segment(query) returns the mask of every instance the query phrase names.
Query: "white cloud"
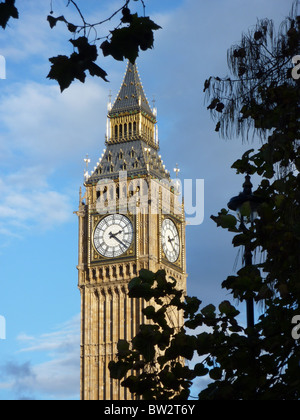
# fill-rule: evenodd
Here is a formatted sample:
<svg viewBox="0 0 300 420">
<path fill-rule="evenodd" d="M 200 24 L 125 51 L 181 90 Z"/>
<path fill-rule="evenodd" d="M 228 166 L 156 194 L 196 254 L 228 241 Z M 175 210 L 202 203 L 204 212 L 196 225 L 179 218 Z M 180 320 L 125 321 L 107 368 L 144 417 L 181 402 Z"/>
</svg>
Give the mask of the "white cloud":
<svg viewBox="0 0 300 420">
<path fill-rule="evenodd" d="M 13 233 L 9 226 L 21 226 L 24 230 L 33 225 L 43 229 L 51 228 L 67 221 L 72 216 L 71 197 L 57 189 L 67 188 L 66 184 L 67 180 L 65 167 L 73 166 L 80 156 L 84 157 L 89 150 L 95 148 L 95 144 L 100 143 L 99 134 L 105 125 L 105 115 L 99 111 L 105 109 L 106 97 L 106 92 L 103 87 L 93 81 L 89 81 L 83 86 L 78 83 L 74 85 L 66 92 L 61 94 L 58 87 L 34 83 L 28 83 L 18 88 L 14 85 L 1 100 L 0 107 L 1 122 L 0 145 L 0 154 L 3 159 L 3 164 L 0 170 L 0 192 L 2 198 L 0 204 L 0 232 L 7 235 Z M 49 180 L 52 175 L 61 173 L 61 181 L 54 186 Z"/>
<path fill-rule="evenodd" d="M 32 359 L 35 354 L 43 357 L 44 362 L 34 364 L 31 362 L 8 361 L 0 367 L 1 376 L 0 389 L 10 389 L 15 394 L 17 399 L 31 399 L 50 400 L 79 399 L 80 367 L 80 315 L 77 315 L 67 322 L 57 327 L 55 331 L 37 336 L 30 336 L 25 333 L 20 334 L 17 339 L 22 348 L 18 353 L 24 353 L 30 355 Z"/>
<path fill-rule="evenodd" d="M 105 114 L 100 111 L 104 109 L 107 101 L 107 91 L 94 81 L 87 81 L 85 85 L 76 83 L 61 95 L 57 85 L 47 85 L 30 82 L 19 86 L 12 86 L 11 90 L 3 97 L 0 106 L 1 120 L 6 132 L 0 139 L 0 145 L 9 143 L 16 154 L 21 152 L 35 159 L 37 163 L 41 162 L 49 167 L 58 163 L 71 161 L 84 150 L 89 148 L 99 140 L 99 132 L 105 134 Z"/>
<path fill-rule="evenodd" d="M 9 175 L 0 179 L 0 194 L 2 198 L 0 205 L 0 230 L 2 234 L 13 236 L 15 235 L 20 236 L 29 228 L 36 227 L 40 230 L 46 230 L 60 224 L 67 222 L 72 216 L 72 210 L 70 196 L 56 191 L 48 185 L 44 175 L 39 167 L 33 168 L 25 168 L 18 172 Z"/>
</svg>

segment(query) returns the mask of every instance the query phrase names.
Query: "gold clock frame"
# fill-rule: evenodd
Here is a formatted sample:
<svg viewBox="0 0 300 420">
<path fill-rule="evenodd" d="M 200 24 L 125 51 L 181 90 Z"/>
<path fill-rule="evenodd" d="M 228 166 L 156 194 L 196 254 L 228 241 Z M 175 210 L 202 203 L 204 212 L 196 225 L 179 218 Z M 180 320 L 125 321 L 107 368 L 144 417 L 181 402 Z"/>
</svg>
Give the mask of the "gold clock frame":
<svg viewBox="0 0 300 420">
<path fill-rule="evenodd" d="M 160 238 L 161 258 L 163 263 L 171 267 L 174 267 L 182 269 L 182 255 L 183 249 L 182 228 L 182 221 L 180 221 L 171 215 L 165 214 L 166 215 L 162 215 L 161 219 L 160 228 Z M 179 236 L 180 246 L 179 254 L 177 260 L 173 263 L 168 260 L 163 250 L 162 241 L 162 228 L 163 222 L 167 219 L 171 220 L 174 224 L 177 230 Z"/>
<path fill-rule="evenodd" d="M 96 248 L 94 242 L 94 237 L 95 231 L 100 222 L 105 218 L 112 214 L 110 213 L 103 215 L 95 214 L 91 215 L 91 219 L 90 234 L 89 242 L 91 246 L 90 259 L 90 265 L 102 263 L 106 264 L 112 261 L 123 261 L 121 260 L 131 259 L 136 256 L 136 238 L 137 226 L 136 217 L 131 214 L 126 214 L 118 213 L 130 220 L 133 227 L 133 239 L 131 244 L 128 249 L 124 253 L 117 257 L 106 257 L 101 255 Z"/>
</svg>

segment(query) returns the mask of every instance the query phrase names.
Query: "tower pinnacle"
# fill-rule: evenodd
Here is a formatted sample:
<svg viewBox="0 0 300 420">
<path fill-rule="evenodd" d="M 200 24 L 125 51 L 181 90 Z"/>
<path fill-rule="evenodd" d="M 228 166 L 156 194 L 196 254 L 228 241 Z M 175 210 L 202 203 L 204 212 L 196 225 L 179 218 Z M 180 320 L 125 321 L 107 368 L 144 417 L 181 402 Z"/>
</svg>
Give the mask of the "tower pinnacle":
<svg viewBox="0 0 300 420">
<path fill-rule="evenodd" d="M 123 112 L 140 111 L 147 114 L 147 116 L 155 120 L 155 116 L 152 111 L 150 107 L 143 88 L 136 64 L 133 65 L 129 60 L 127 67 L 124 79 L 114 104 L 110 112 L 109 111 L 109 116 L 112 117 Z"/>
</svg>

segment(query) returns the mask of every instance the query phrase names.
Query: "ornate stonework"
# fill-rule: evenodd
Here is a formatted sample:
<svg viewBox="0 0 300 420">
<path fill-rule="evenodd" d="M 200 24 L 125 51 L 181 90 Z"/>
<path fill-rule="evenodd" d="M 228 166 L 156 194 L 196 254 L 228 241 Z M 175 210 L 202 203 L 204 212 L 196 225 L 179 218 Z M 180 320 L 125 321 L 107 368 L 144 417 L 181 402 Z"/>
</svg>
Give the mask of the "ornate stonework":
<svg viewBox="0 0 300 420">
<path fill-rule="evenodd" d="M 156 111 L 150 108 L 142 87 L 136 67 L 129 63 L 123 83 L 114 105 L 109 107 L 106 149 L 92 175 L 86 174 L 85 185 L 86 191 L 84 197 L 80 194 L 80 202 L 77 214 L 79 219 L 79 258 L 78 265 L 79 281 L 78 285 L 81 295 L 81 400 L 127 400 L 135 398 L 117 383 L 110 379 L 108 363 L 115 358 L 118 340 L 123 339 L 130 340 L 137 334 L 140 325 L 146 321 L 142 313 L 144 301 L 128 298 L 128 282 L 144 268 L 155 272 L 160 269 L 166 269 L 167 277 L 172 276 L 177 280 L 179 287 L 185 290 L 186 285 L 185 232 L 185 220 L 183 204 L 179 203 L 175 188 L 170 182 L 170 176 L 163 166 L 158 152 L 159 148 L 156 124 Z M 175 226 L 174 233 L 162 233 L 162 224 L 165 219 L 170 219 Z M 170 262 L 163 251 L 163 238 L 170 249 L 170 255 L 175 255 L 176 261 Z M 126 225 L 130 222 L 133 233 L 131 241 L 126 242 Z M 107 223 L 100 224 L 106 216 L 123 213 L 124 218 L 113 218 Z M 182 315 L 177 314 L 173 323 L 178 326 L 182 325 Z M 126 170 L 127 175 L 126 180 L 121 180 L 118 172 Z M 106 253 L 96 248 L 102 240 Z M 101 225 L 111 227 L 101 232 Z M 97 226 L 100 239 L 95 239 Z M 112 183 L 104 186 L 107 179 Z"/>
</svg>

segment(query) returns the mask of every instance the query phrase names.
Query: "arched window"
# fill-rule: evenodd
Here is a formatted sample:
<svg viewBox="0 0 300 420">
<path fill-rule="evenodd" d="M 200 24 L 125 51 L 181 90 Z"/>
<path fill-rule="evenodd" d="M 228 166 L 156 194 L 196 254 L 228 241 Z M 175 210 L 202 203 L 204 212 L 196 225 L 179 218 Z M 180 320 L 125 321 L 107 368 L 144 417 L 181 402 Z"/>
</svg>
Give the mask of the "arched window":
<svg viewBox="0 0 300 420">
<path fill-rule="evenodd" d="M 126 139 L 127 135 L 127 125 L 125 122 L 124 127 L 124 136 Z"/>
<path fill-rule="evenodd" d="M 119 126 L 119 138 L 122 138 L 123 136 L 123 127 L 121 123 Z"/>
</svg>

